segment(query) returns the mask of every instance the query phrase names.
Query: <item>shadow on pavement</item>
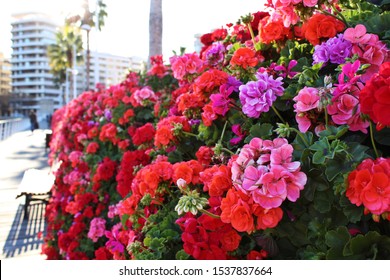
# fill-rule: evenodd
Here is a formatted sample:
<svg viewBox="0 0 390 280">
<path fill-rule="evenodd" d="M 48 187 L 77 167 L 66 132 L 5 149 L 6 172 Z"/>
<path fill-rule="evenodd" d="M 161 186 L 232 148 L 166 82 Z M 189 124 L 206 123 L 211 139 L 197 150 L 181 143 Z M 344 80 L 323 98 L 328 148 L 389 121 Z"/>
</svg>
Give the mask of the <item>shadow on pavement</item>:
<svg viewBox="0 0 390 280">
<path fill-rule="evenodd" d="M 24 205 L 19 205 L 17 210 L 15 216 L 11 229 L 6 240 L 5 244 L 3 248 L 3 254 L 6 258 L 10 258 L 15 257 L 21 254 L 24 254 L 29 251 L 36 250 L 40 250 L 43 240 L 37 237 L 40 233 L 44 234 L 46 227 L 44 216 L 46 204 L 42 202 L 36 203 L 31 203 L 29 209 L 29 214 L 27 218 L 28 219 L 24 219 Z"/>
</svg>

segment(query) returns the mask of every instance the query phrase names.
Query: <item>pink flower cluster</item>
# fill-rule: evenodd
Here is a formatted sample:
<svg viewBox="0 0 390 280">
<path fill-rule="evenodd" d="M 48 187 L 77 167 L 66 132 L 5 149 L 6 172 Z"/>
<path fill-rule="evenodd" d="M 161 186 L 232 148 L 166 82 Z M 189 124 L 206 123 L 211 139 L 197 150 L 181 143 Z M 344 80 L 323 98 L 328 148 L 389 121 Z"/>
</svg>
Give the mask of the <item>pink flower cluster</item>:
<svg viewBox="0 0 390 280">
<path fill-rule="evenodd" d="M 269 6 L 275 9 L 275 11 L 273 15 L 272 16 L 276 19 L 282 19 L 285 27 L 288 27 L 295 24 L 300 20 L 299 16 L 296 12 L 296 6 L 302 3 L 304 7 L 308 7 L 311 8 L 317 5 L 318 1 L 319 0 L 268 0 L 267 6 Z"/>
<path fill-rule="evenodd" d="M 305 87 L 300 90 L 297 96 L 293 100 L 297 103 L 294 106 L 294 110 L 296 113 L 296 120 L 298 124 L 299 130 L 304 133 L 308 131 L 312 124 L 312 119 L 316 116 L 319 109 L 320 103 L 320 97 L 319 92 L 317 88 L 309 87 Z"/>
<path fill-rule="evenodd" d="M 190 76 L 199 73 L 199 71 L 202 67 L 203 66 L 203 62 L 199 57 L 197 53 L 188 54 L 190 53 L 188 53 L 181 56 L 174 56 L 170 57 L 171 69 L 172 67 L 173 75 L 174 77 L 179 80 L 185 80 Z"/>
<path fill-rule="evenodd" d="M 157 101 L 157 97 L 153 90 L 150 87 L 146 86 L 134 92 L 134 98 L 136 101 L 137 105 L 142 106 L 146 100 L 153 102 Z"/>
<path fill-rule="evenodd" d="M 299 198 L 299 194 L 306 184 L 307 178 L 303 172 L 300 172 L 300 162 L 292 160 L 293 147 L 283 138 L 277 138 L 273 140 L 263 140 L 259 138 L 253 138 L 250 143 L 244 146 L 236 159 L 232 162 L 232 179 L 234 187 L 252 196 L 254 201 L 262 207 L 266 209 L 278 208 L 286 198 L 294 203 Z"/>
<path fill-rule="evenodd" d="M 342 73 L 338 76 L 339 83 L 336 87 L 333 93 L 332 104 L 327 106 L 328 113 L 330 114 L 334 123 L 340 125 L 348 124 L 350 131 L 362 131 L 363 133 L 367 133 L 367 128 L 369 125 L 369 121 L 363 119 L 360 109 L 359 95 L 363 85 L 360 81 L 360 75 L 356 75 L 360 65 L 360 63 L 357 59 L 353 64 L 349 63 L 345 64 L 342 68 Z"/>
<path fill-rule="evenodd" d="M 90 238 L 93 242 L 97 242 L 97 240 L 105 234 L 105 228 L 106 220 L 103 218 L 96 217 L 91 220 L 90 227 L 88 234 L 88 238 Z"/>
<path fill-rule="evenodd" d="M 363 64 L 372 64 L 361 77 L 362 81 L 365 82 L 369 80 L 374 73 L 378 72 L 380 65 L 385 62 L 390 60 L 390 54 L 386 44 L 379 39 L 378 35 L 366 33 L 366 28 L 363 24 L 358 24 L 353 28 L 349 28 L 345 30 L 344 35 L 344 39 L 348 40 L 353 44 L 352 49 L 352 55 L 357 54 L 359 61 Z"/>
</svg>

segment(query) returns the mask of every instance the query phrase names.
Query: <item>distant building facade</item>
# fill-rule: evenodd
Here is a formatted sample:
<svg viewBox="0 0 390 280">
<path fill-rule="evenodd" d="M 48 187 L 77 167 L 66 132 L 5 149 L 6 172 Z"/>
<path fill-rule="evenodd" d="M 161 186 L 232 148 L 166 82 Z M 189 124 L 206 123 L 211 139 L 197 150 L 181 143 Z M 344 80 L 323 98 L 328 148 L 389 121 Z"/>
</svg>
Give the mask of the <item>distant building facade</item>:
<svg viewBox="0 0 390 280">
<path fill-rule="evenodd" d="M 9 59 L 6 59 L 2 53 L 0 53 L 0 95 L 6 95 L 10 94 L 11 90 L 11 63 Z"/>
<path fill-rule="evenodd" d="M 0 53 L 0 118 L 3 117 L 7 117 L 12 113 L 9 109 L 9 102 L 11 90 L 11 63 L 9 59 L 6 59 L 2 53 Z"/>
<path fill-rule="evenodd" d="M 47 47 L 51 44 L 55 43 L 55 35 L 57 31 L 58 24 L 47 15 L 38 13 L 22 13 L 13 15 L 14 19 L 12 23 L 12 55 L 11 59 L 12 67 L 12 99 L 13 113 L 16 115 L 27 115 L 30 110 L 37 110 L 38 115 L 48 115 L 61 106 L 61 100 L 62 90 L 53 83 L 53 76 L 50 72 L 49 59 L 47 53 Z"/>
<path fill-rule="evenodd" d="M 123 81 L 130 70 L 133 71 L 138 71 L 142 70 L 145 66 L 145 62 L 141 58 L 135 57 L 129 57 L 119 56 L 102 52 L 90 51 L 90 69 L 89 78 L 90 84 L 87 88 L 86 79 L 86 66 L 78 67 L 79 72 L 78 77 L 78 85 L 82 86 L 81 89 L 83 91 L 88 88 L 91 89 L 95 89 L 97 83 L 102 84 L 107 87 L 111 85 L 117 84 Z"/>
<path fill-rule="evenodd" d="M 36 110 L 39 116 L 49 115 L 69 101 L 80 94 L 88 88 L 94 90 L 97 83 L 104 84 L 106 87 L 123 81 L 130 69 L 135 71 L 142 70 L 145 64 L 142 59 L 135 57 L 126 57 L 92 51 L 90 53 L 90 70 L 89 77 L 90 84 L 87 88 L 86 81 L 86 64 L 76 66 L 76 71 L 70 73 L 67 81 L 60 87 L 56 86 L 54 82 L 53 76 L 50 72 L 49 59 L 47 52 L 47 47 L 52 44 L 56 44 L 56 34 L 60 25 L 48 16 L 40 13 L 23 13 L 13 15 L 14 19 L 12 23 L 12 38 L 11 77 L 12 81 L 11 98 L 11 109 L 14 116 L 28 115 L 31 110 Z M 76 91 L 73 90 L 73 83 L 70 75 L 76 74 Z"/>
</svg>

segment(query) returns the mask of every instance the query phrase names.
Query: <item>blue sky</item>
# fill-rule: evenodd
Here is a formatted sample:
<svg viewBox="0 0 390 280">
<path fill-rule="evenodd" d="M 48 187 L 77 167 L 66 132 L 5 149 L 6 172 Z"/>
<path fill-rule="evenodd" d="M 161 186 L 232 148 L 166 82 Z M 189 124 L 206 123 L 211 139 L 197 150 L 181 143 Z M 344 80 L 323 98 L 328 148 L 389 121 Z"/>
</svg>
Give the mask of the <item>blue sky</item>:
<svg viewBox="0 0 390 280">
<path fill-rule="evenodd" d="M 172 55 L 172 50 L 178 51 L 181 46 L 186 47 L 188 51 L 193 51 L 194 33 L 206 33 L 227 23 L 234 22 L 242 15 L 262 10 L 264 0 L 163 0 L 163 52 L 165 60 Z M 145 58 L 148 56 L 148 36 L 149 10 L 150 0 L 106 0 L 108 16 L 106 20 L 106 25 L 101 32 L 91 31 L 91 49 L 123 56 L 137 56 Z M 83 0 L 11 0 L 0 9 L 0 51 L 9 57 L 11 53 L 10 42 L 11 37 L 10 30 L 11 15 L 19 12 L 38 11 L 53 15 L 61 23 L 65 15 L 79 12 Z M 96 0 L 90 0 L 91 10 Z"/>
</svg>

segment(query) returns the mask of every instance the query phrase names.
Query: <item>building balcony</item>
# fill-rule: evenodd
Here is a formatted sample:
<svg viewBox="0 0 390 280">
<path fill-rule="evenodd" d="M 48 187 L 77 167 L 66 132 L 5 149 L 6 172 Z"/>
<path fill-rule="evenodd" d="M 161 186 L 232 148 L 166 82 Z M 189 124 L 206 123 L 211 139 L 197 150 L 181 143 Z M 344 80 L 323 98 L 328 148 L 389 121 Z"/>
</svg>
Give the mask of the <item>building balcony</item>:
<svg viewBox="0 0 390 280">
<path fill-rule="evenodd" d="M 13 80 L 12 85 L 13 83 L 13 87 L 17 87 L 34 86 L 54 86 L 54 83 L 51 81 L 43 81 L 39 80 L 35 81 L 20 81 L 20 82 Z"/>
<path fill-rule="evenodd" d="M 25 66 L 20 66 L 12 67 L 12 68 L 13 73 L 15 71 L 32 70 L 45 70 L 50 71 L 50 66 L 48 65 L 27 65 L 29 66 L 23 65 Z M 19 74 L 15 74 L 13 75 L 17 75 Z"/>
<path fill-rule="evenodd" d="M 49 61 L 50 60 L 46 57 L 42 56 L 40 57 L 27 57 L 19 58 L 15 57 L 11 58 L 11 62 L 13 65 L 11 66 L 14 66 L 16 62 L 17 63 L 34 62 L 43 62 L 48 63 Z"/>
<path fill-rule="evenodd" d="M 47 72 L 48 73 L 41 73 L 35 72 L 37 73 L 33 73 L 29 72 L 31 73 L 22 73 L 10 75 L 13 80 L 17 79 L 28 78 L 40 78 L 53 79 L 53 75 Z"/>
<path fill-rule="evenodd" d="M 18 55 L 35 54 L 47 54 L 47 50 L 45 49 L 35 48 L 31 48 L 24 50 L 23 50 L 19 48 L 13 48 L 13 55 Z"/>
</svg>

